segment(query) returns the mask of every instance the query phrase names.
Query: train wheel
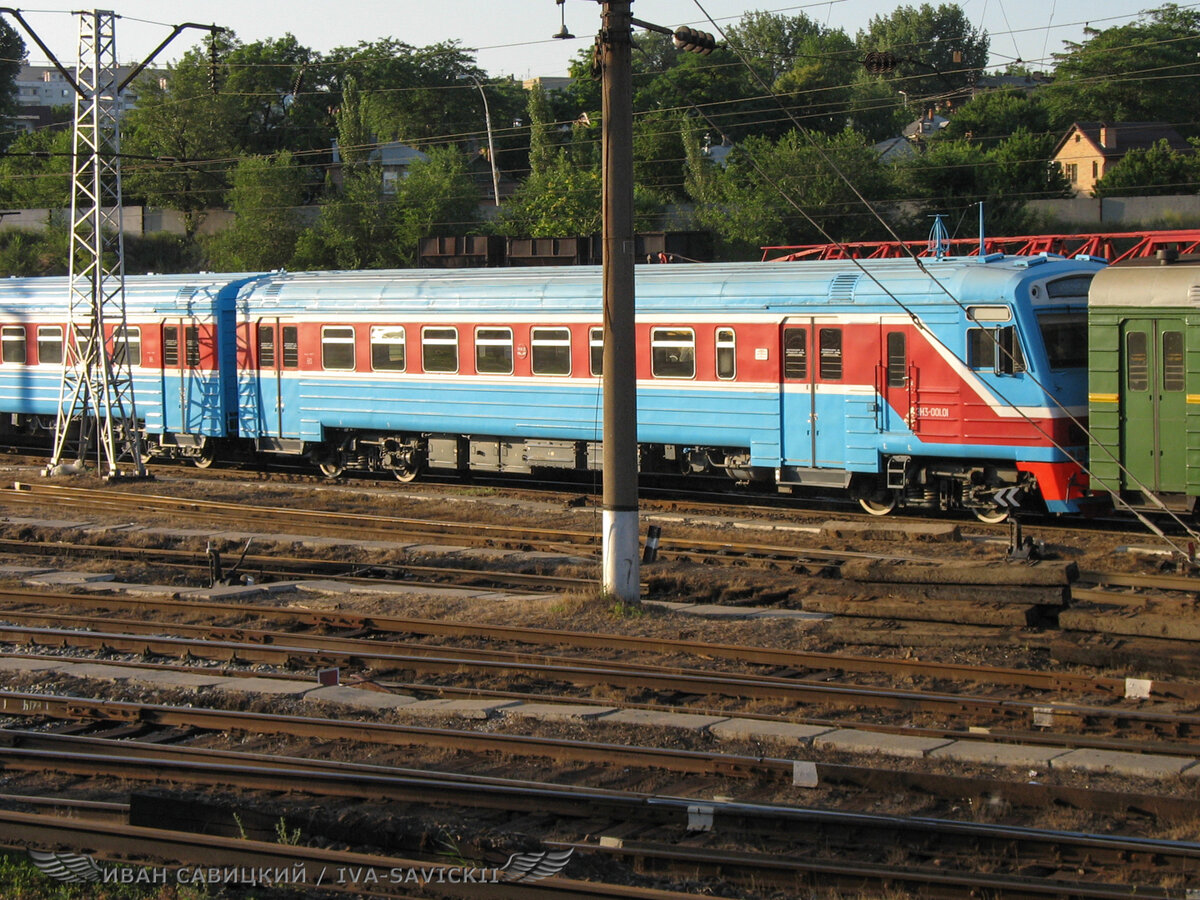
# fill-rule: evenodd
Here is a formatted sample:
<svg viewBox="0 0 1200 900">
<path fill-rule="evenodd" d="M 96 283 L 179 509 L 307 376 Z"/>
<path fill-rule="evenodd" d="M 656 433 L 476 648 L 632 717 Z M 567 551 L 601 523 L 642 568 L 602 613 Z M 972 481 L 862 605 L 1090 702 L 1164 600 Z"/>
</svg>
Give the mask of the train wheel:
<svg viewBox="0 0 1200 900">
<path fill-rule="evenodd" d="M 392 471 L 397 480 L 403 483 L 409 483 L 415 480 L 418 476 L 420 471 L 419 466 L 415 465 L 403 465 L 392 468 Z"/>
<path fill-rule="evenodd" d="M 979 521 L 989 524 L 998 524 L 1007 520 L 1010 513 L 1009 509 L 998 507 L 974 507 L 971 511 Z"/>
<path fill-rule="evenodd" d="M 327 477 L 333 479 L 340 477 L 345 471 L 346 467 L 339 462 L 322 462 L 318 463 L 319 470 Z"/>
<path fill-rule="evenodd" d="M 206 469 L 212 466 L 216 458 L 215 450 L 209 447 L 205 447 L 202 451 L 200 455 L 192 457 L 192 461 L 194 466 L 201 469 Z"/>
<path fill-rule="evenodd" d="M 860 505 L 869 514 L 875 516 L 884 516 L 894 511 L 897 505 L 897 496 L 894 491 L 880 490 L 870 495 L 859 498 Z"/>
</svg>

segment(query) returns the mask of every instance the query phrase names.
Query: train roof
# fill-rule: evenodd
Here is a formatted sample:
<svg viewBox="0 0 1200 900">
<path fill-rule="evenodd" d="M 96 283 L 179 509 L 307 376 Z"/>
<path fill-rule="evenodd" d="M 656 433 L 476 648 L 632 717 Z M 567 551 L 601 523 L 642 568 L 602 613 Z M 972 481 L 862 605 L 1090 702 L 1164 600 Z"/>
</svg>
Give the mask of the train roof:
<svg viewBox="0 0 1200 900">
<path fill-rule="evenodd" d="M 1019 283 L 1097 271 L 1103 264 L 1095 260 L 1070 260 L 1059 256 L 1020 257 L 995 254 L 984 257 L 959 257 L 921 260 L 921 266 L 909 259 L 636 265 L 635 292 L 639 308 L 686 306 L 695 310 L 768 309 L 802 297 L 807 305 L 852 306 L 869 304 L 895 306 L 894 296 L 906 304 L 952 306 L 957 302 L 978 302 L 1012 297 Z M 383 303 L 413 308 L 521 310 L 561 307 L 565 309 L 596 309 L 602 292 L 601 267 L 594 266 L 477 269 L 278 273 L 245 284 L 238 299 L 296 309 L 345 307 L 348 311 Z"/>
<path fill-rule="evenodd" d="M 1175 261 L 1166 261 L 1155 259 L 1139 259 L 1112 265 L 1095 277 L 1089 295 L 1089 306 L 1097 308 L 1108 307 L 1177 307 L 1200 307 L 1200 256 L 1182 257 Z"/>
</svg>

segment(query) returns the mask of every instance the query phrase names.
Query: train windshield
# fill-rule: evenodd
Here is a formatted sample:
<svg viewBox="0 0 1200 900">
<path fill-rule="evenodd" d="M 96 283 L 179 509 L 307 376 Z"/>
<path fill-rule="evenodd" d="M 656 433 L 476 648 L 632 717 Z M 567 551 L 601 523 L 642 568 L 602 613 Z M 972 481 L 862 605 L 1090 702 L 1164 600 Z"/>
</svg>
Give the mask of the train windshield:
<svg viewBox="0 0 1200 900">
<path fill-rule="evenodd" d="M 1087 331 L 1086 314 L 1081 312 L 1046 312 L 1037 314 L 1037 319 L 1051 369 L 1084 368 L 1088 363 Z"/>
<path fill-rule="evenodd" d="M 1037 312 L 1037 319 L 1051 369 L 1086 368 L 1088 360 L 1086 308 L 1088 292 L 1093 275 L 1089 273 L 1056 279 L 1045 284 L 1046 298 L 1055 304 L 1057 310 Z M 1034 288 L 1035 298 L 1038 291 Z"/>
</svg>

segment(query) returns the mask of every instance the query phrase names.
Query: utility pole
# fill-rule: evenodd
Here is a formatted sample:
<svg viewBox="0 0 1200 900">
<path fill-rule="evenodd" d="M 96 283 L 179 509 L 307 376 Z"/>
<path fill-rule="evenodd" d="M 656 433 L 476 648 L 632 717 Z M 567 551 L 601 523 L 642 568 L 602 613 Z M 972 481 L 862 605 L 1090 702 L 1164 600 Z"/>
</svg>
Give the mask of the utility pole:
<svg viewBox="0 0 1200 900">
<path fill-rule="evenodd" d="M 635 315 L 632 66 L 632 29 L 634 25 L 673 36 L 677 48 L 705 55 L 717 46 L 711 34 L 684 27 L 674 30 L 632 18 L 632 0 L 602 0 L 602 26 L 596 42 L 595 59 L 602 82 L 602 168 L 603 400 L 602 589 L 621 603 L 635 603 L 640 601 L 638 494 L 637 392 Z"/>
<path fill-rule="evenodd" d="M 602 157 L 603 401 L 602 588 L 621 603 L 637 603 L 640 599 L 638 496 L 637 393 L 634 276 L 632 82 L 632 0 L 605 0 L 596 52 L 602 80 Z"/>
<path fill-rule="evenodd" d="M 75 445 L 74 459 L 81 465 L 93 447 L 104 478 L 146 477 L 134 396 L 125 307 L 119 119 L 122 91 L 176 35 L 186 28 L 202 28 L 216 34 L 216 26 L 182 24 L 123 80 L 119 81 L 115 34 L 115 13 L 108 11 L 79 12 L 78 66 L 74 74 L 63 66 L 16 9 L 0 7 L 0 12 L 13 16 L 75 90 L 72 167 L 71 230 L 69 237 L 69 305 L 54 447 L 46 472 L 52 473 L 61 465 L 69 443 Z"/>
</svg>

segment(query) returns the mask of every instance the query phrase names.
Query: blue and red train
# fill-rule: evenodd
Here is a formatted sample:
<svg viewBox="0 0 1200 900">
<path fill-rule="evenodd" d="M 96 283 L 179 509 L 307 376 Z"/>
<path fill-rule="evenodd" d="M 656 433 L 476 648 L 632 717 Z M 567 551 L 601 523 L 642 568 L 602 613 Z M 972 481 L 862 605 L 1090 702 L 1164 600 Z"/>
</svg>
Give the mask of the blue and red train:
<svg viewBox="0 0 1200 900">
<path fill-rule="evenodd" d="M 638 437 L 642 470 L 726 474 L 735 480 L 773 483 L 781 489 L 844 489 L 876 515 L 900 506 L 969 510 L 984 520 L 1000 520 L 1013 506 L 1040 503 L 1053 513 L 1074 512 L 1085 492 L 1083 419 L 1087 411 L 1087 288 L 1101 260 L 993 255 L 967 258 L 892 260 L 638 266 L 637 277 Z M 408 481 L 425 469 L 527 472 L 545 468 L 599 469 L 601 456 L 601 280 L 595 267 L 137 276 L 126 280 L 127 327 L 107 338 L 122 345 L 130 360 L 147 453 L 208 463 L 225 454 L 246 451 L 305 457 L 331 476 L 348 469 L 391 472 Z M 68 292 L 66 279 L 8 279 L 0 283 L 0 410 L 10 428 L 53 427 L 61 378 Z"/>
</svg>

